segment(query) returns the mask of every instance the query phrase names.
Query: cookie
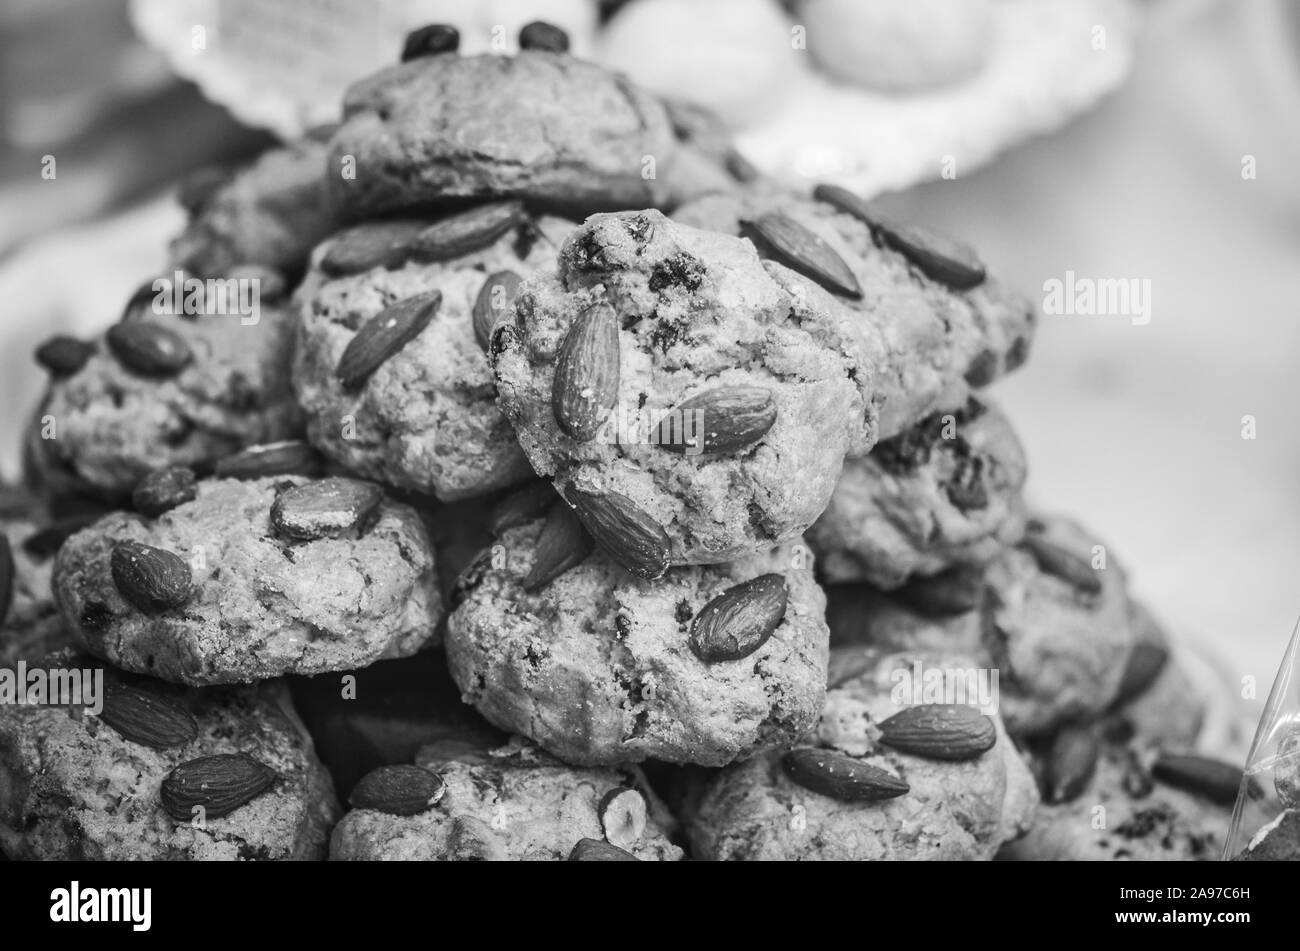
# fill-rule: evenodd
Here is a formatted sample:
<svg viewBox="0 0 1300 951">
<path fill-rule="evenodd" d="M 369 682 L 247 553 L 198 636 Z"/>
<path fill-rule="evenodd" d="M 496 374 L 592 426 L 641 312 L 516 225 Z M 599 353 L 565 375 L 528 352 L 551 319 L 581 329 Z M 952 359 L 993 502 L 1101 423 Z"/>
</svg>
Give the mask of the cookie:
<svg viewBox="0 0 1300 951">
<path fill-rule="evenodd" d="M 1119 860 L 1212 861 L 1219 859 L 1231 816 L 1231 808 L 1155 780 L 1146 773 L 1147 763 L 1134 758 L 1125 746 L 1104 744 L 1092 779 L 1072 801 L 1041 805 L 1036 821 L 1024 837 L 1005 846 L 998 858 L 1017 861 L 1036 860 L 1103 861 Z"/>
<path fill-rule="evenodd" d="M 880 442 L 868 456 L 848 460 L 827 508 L 806 536 L 829 583 L 865 581 L 882 588 L 897 587 L 913 576 L 931 576 L 955 566 L 979 566 L 990 561 L 1023 533 L 1024 507 L 1020 493 L 1027 475 L 1023 448 L 1005 416 L 987 402 L 972 396 L 963 406 L 931 415 L 903 433 Z"/>
<path fill-rule="evenodd" d="M 668 541 L 667 559 L 629 567 L 651 578 L 668 565 L 717 563 L 759 552 L 798 538 L 825 508 L 849 447 L 869 441 L 873 421 L 862 394 L 871 374 L 846 311 L 837 320 L 819 302 L 812 281 L 765 264 L 746 240 L 679 225 L 655 211 L 593 216 L 564 242 L 556 274 L 536 276 L 521 286 L 514 323 L 498 323 L 491 349 L 500 403 L 533 467 L 576 505 L 585 497 L 588 509 L 614 506 Z M 618 546 L 589 511 L 588 528 L 619 558 Z"/>
<path fill-rule="evenodd" d="M 53 379 L 27 435 L 29 469 L 44 488 L 79 489 L 121 502 L 145 474 L 158 467 L 180 465 L 202 468 L 245 446 L 291 438 L 301 430 L 301 416 L 288 381 L 292 343 L 292 325 L 286 314 L 265 302 L 255 322 L 236 315 L 150 316 L 136 312 L 95 342 L 93 351 L 76 372 Z"/>
<path fill-rule="evenodd" d="M 67 646 L 71 641 L 53 599 L 51 588 L 51 574 L 54 552 L 42 542 L 42 533 L 48 526 L 36 502 L 25 496 L 18 496 L 24 500 L 25 511 L 0 510 L 0 668 L 12 668 L 20 660 L 34 661 L 51 652 Z"/>
<path fill-rule="evenodd" d="M 355 218 L 457 199 L 496 196 L 525 198 L 547 206 L 587 211 L 660 205 L 670 196 L 677 143 L 664 105 L 619 74 L 569 55 L 525 49 L 514 56 L 448 54 L 422 57 L 384 69 L 352 85 L 343 98 L 344 121 L 329 143 L 328 168 L 341 171 L 349 161 L 356 174 L 330 174 L 327 179 L 332 200 Z"/>
<path fill-rule="evenodd" d="M 306 138 L 289 145 L 267 151 L 247 167 L 233 171 L 202 169 L 181 185 L 179 199 L 191 216 L 184 229 L 171 243 L 170 254 L 173 264 L 202 277 L 216 277 L 240 265 L 259 265 L 276 270 L 293 282 L 301 274 L 312 247 L 338 227 L 339 218 L 325 201 L 326 145 L 322 138 Z"/>
<path fill-rule="evenodd" d="M 854 196 L 837 189 L 817 189 L 823 200 L 807 199 L 763 182 L 740 193 L 706 196 L 676 209 L 673 220 L 731 235 L 746 234 L 783 264 L 791 261 L 753 230 L 753 222 L 775 214 L 823 241 L 849 271 L 861 294 L 821 294 L 820 304 L 840 312 L 862 337 L 861 348 L 872 357 L 872 372 L 857 376 L 878 411 L 878 439 L 894 437 L 935 412 L 961 404 L 969 387 L 982 387 L 1026 361 L 1038 317 L 1032 302 L 990 276 L 968 247 L 958 255 L 949 239 L 927 233 L 913 236 L 905 226 L 889 222 Z M 868 441 L 856 447 L 858 456 L 871 449 Z M 777 276 L 791 273 L 783 268 L 773 271 Z"/>
<path fill-rule="evenodd" d="M 510 311 L 516 279 L 554 270 L 558 248 L 573 225 L 563 219 L 545 216 L 508 228 L 484 247 L 433 262 L 410 259 L 387 268 L 382 262 L 352 273 L 330 273 L 344 262 L 358 268 L 369 259 L 349 254 L 367 237 L 378 239 L 381 227 L 394 236 L 401 226 L 389 224 L 363 225 L 328 240 L 315 253 L 312 267 L 295 297 L 298 331 L 293 380 L 306 419 L 309 438 L 327 456 L 353 471 L 396 487 L 434 495 L 445 502 L 488 493 L 533 475 L 511 427 L 495 405 L 496 392 L 489 364 L 475 330 L 475 313 L 489 312 L 485 320 Z M 337 375 L 339 364 L 361 328 L 392 304 L 437 291 L 441 298 L 428 326 L 377 367 L 361 385 L 349 388 Z M 411 222 L 411 237 L 427 222 Z M 397 237 L 395 259 L 405 254 Z M 494 310 L 492 287 L 500 287 Z"/>
<path fill-rule="evenodd" d="M 64 620 L 90 652 L 128 670 L 195 685 L 255 681 L 289 673 L 308 674 L 355 669 L 381 659 L 410 655 L 434 640 L 441 613 L 432 549 L 419 518 L 411 508 L 386 500 L 376 486 L 354 480 L 278 477 L 248 481 L 214 480 L 199 482 L 196 498 L 152 519 L 129 513 L 113 513 L 69 539 L 59 551 L 54 568 L 53 590 Z"/>
<path fill-rule="evenodd" d="M 568 766 L 528 746 L 513 745 L 494 750 L 445 744 L 422 749 L 414 763 L 441 778 L 444 788 L 434 804 L 414 815 L 394 815 L 376 808 L 355 808 L 346 814 L 332 834 L 330 860 L 502 861 L 513 860 L 565 860 L 582 840 L 608 841 L 635 859 L 646 861 L 677 861 L 683 852 L 667 838 L 663 810 L 636 767 L 582 769 Z"/>
<path fill-rule="evenodd" d="M 339 814 L 330 778 L 317 760 L 311 742 L 291 706 L 282 680 L 252 686 L 204 690 L 182 689 L 143 679 L 120 678 L 111 669 L 105 679 L 108 691 L 102 716 L 88 716 L 81 706 L 0 705 L 0 849 L 11 859 L 108 861 L 127 860 L 318 860 L 325 856 L 329 831 Z M 255 761 L 247 770 L 274 774 L 269 787 L 223 815 L 215 799 L 199 796 L 194 802 L 207 804 L 201 822 L 193 820 L 186 801 L 169 794 L 191 762 L 211 756 L 245 756 Z M 123 703 L 120 680 L 165 707 L 170 721 L 184 725 L 164 748 L 113 714 Z M 60 668 L 90 669 L 91 658 L 69 652 L 50 660 Z M 109 723 L 123 724 L 123 733 Z"/>
<path fill-rule="evenodd" d="M 1003 717 L 1014 736 L 1048 733 L 1063 722 L 1094 719 L 1109 707 L 1118 694 L 1126 663 L 1137 640 L 1131 621 L 1125 572 L 1105 546 L 1075 522 L 1059 518 L 1031 519 L 1025 540 L 987 568 L 988 597 L 983 607 L 983 646 L 1001 672 Z"/>
<path fill-rule="evenodd" d="M 546 522 L 538 519 L 504 531 L 494 549 L 464 577 L 446 635 L 447 662 L 464 698 L 501 729 L 524 735 L 566 762 L 583 765 L 635 762 L 647 759 L 718 766 L 761 750 L 787 746 L 815 723 L 824 692 L 827 640 L 822 593 L 813 579 L 808 551 L 787 546 L 733 564 L 673 569 L 656 582 L 643 582 L 629 575 L 597 551 L 545 584 L 536 584 L 539 560 L 554 558 L 542 537 Z M 728 613 L 714 600 L 730 593 Z M 721 641 L 726 658 L 711 652 Z M 724 623 L 718 614 L 736 615 Z"/>
<path fill-rule="evenodd" d="M 882 726 L 898 715 L 929 717 L 934 708 L 918 710 L 916 697 L 899 695 L 900 673 L 908 677 L 917 663 L 933 670 L 974 670 L 977 662 L 959 655 L 918 652 L 886 653 L 858 648 L 840 648 L 832 652 L 832 676 L 820 722 L 795 751 L 770 753 L 727 768 L 709 778 L 682 816 L 695 858 L 714 860 L 985 860 L 1029 826 L 1039 799 L 1032 777 L 996 714 L 988 717 L 969 707 L 944 714 L 978 726 L 981 740 L 960 754 L 962 759 L 940 758 L 955 751 L 906 752 L 885 742 Z"/>
</svg>

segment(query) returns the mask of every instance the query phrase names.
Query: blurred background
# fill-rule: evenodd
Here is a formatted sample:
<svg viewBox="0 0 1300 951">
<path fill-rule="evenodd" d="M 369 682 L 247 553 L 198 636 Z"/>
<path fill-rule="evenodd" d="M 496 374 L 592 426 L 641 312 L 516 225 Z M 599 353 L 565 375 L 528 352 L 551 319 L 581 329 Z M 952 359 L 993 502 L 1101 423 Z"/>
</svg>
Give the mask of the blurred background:
<svg viewBox="0 0 1300 951">
<path fill-rule="evenodd" d="M 651 85 L 682 86 L 725 115 L 750 158 L 775 175 L 838 177 L 894 210 L 969 238 L 996 274 L 1041 300 L 1045 282 L 1066 276 L 1150 281 L 1151 319 L 1046 315 L 1030 362 L 994 391 L 1019 427 L 1031 460 L 1030 496 L 1039 507 L 1076 516 L 1101 535 L 1161 619 L 1222 657 L 1233 679 L 1255 677 L 1261 706 L 1300 610 L 1300 127 L 1300 4 L 1285 0 L 1052 0 L 990 0 L 977 62 L 940 88 L 898 89 L 869 76 L 844 84 L 820 58 L 788 58 L 763 45 L 814 13 L 815 0 L 637 0 L 632 3 L 378 0 L 5 0 L 0 18 L 0 472 L 17 476 L 19 432 L 42 386 L 30 350 L 55 331 L 94 332 L 115 319 L 130 290 L 165 265 L 167 241 L 184 223 L 172 196 L 179 176 L 199 166 L 245 160 L 276 139 L 328 117 L 346 80 L 392 58 L 405 29 L 434 19 L 458 22 L 487 49 L 492 27 L 544 16 L 570 29 L 576 49 L 617 64 Z M 941 0 L 916 1 L 923 22 Z M 58 163 L 55 178 L 41 177 L 47 155 Z M 1253 417 L 1256 439 L 1242 438 L 1246 416 Z M 195 25 L 205 25 L 204 48 L 196 49 Z"/>
</svg>

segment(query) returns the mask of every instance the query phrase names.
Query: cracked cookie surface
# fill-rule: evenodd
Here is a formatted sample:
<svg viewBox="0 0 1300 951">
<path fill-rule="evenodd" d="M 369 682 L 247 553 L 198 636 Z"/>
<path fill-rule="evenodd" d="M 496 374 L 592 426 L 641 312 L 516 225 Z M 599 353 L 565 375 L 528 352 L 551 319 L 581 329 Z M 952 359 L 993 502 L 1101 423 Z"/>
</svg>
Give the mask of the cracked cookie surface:
<svg viewBox="0 0 1300 951">
<path fill-rule="evenodd" d="M 326 455 L 357 473 L 400 488 L 432 494 L 445 502 L 485 494 L 532 476 L 532 470 L 509 424 L 495 405 L 496 391 L 488 361 L 475 337 L 473 311 L 482 287 L 491 275 L 510 270 L 521 277 L 553 270 L 560 243 L 575 225 L 563 219 L 544 216 L 508 232 L 486 248 L 441 262 L 425 263 L 409 260 L 395 268 L 376 266 L 354 274 L 332 276 L 320 267 L 338 238 L 325 242 L 314 255 L 315 263 L 294 298 L 298 329 L 293 382 L 306 418 L 309 439 Z M 346 390 L 335 374 L 340 359 L 359 327 L 392 303 L 437 290 L 442 300 L 429 326 L 378 367 L 358 391 Z"/>
<path fill-rule="evenodd" d="M 186 709 L 198 726 L 196 738 L 182 745 L 159 750 L 128 739 L 98 717 L 84 715 L 81 707 L 0 705 L 0 848 L 10 859 L 111 861 L 130 860 L 317 860 L 325 857 L 329 831 L 339 814 L 330 778 L 316 758 L 311 741 L 291 707 L 283 681 L 271 681 L 254 686 L 198 691 L 135 678 L 125 680 Z M 245 753 L 276 772 L 276 783 L 267 791 L 222 817 L 207 817 L 203 825 L 175 821 L 161 808 L 159 787 L 172 769 L 199 756 Z M 51 660 L 61 668 L 99 666 L 89 657 L 69 652 Z M 104 682 L 111 683 L 121 676 L 109 669 Z"/>
<path fill-rule="evenodd" d="M 523 582 L 532 568 L 541 521 L 506 531 L 499 541 L 498 566 L 488 568 L 449 619 L 446 644 L 449 665 L 465 699 L 498 727 L 527 736 L 561 759 L 580 765 L 656 760 L 717 766 L 760 750 L 788 745 L 814 723 L 823 698 L 827 644 L 823 594 L 813 579 L 809 554 L 790 545 L 728 565 L 675 568 L 654 582 L 637 581 L 598 552 L 535 592 L 524 591 Z M 789 592 L 783 619 L 763 645 L 739 660 L 704 663 L 690 648 L 692 621 L 705 605 L 734 585 L 772 571 L 783 576 Z"/>
<path fill-rule="evenodd" d="M 861 648 L 838 648 L 831 653 L 830 682 L 820 722 L 801 745 L 839 752 L 902 779 L 910 789 L 899 797 L 873 802 L 846 802 L 805 788 L 792 780 L 783 769 L 781 753 L 766 754 L 729 767 L 711 777 L 688 798 L 683 818 L 695 857 L 710 860 L 989 860 L 1000 845 L 1028 829 L 1039 799 L 1032 777 L 997 716 L 993 718 L 997 737 L 991 749 L 966 761 L 942 761 L 905 753 L 881 744 L 879 724 L 904 709 L 892 697 L 900 684 L 895 671 L 910 671 L 916 663 L 935 669 L 972 669 L 977 662 L 961 655 L 919 652 L 887 653 Z"/>
<path fill-rule="evenodd" d="M 447 785 L 441 799 L 427 811 L 413 816 L 395 816 L 371 809 L 354 809 L 337 825 L 331 840 L 330 860 L 501 861 L 553 861 L 566 859 L 579 839 L 606 840 L 599 808 L 603 796 L 618 789 L 636 789 L 646 801 L 648 815 L 642 835 L 620 845 L 642 861 L 677 861 L 683 852 L 667 839 L 667 816 L 636 767 L 584 768 L 569 766 L 533 748 L 514 745 L 491 750 L 442 745 L 428 746 L 416 755 L 416 764 L 437 773 Z"/>
<path fill-rule="evenodd" d="M 442 611 L 429 538 L 414 509 L 384 499 L 371 522 L 335 536 L 299 541 L 275 534 L 270 513 L 280 491 L 312 481 L 286 476 L 252 481 L 216 480 L 199 482 L 197 498 L 150 520 L 130 513 L 112 513 L 69 539 L 59 551 L 54 568 L 54 593 L 65 622 L 89 651 L 128 670 L 195 685 L 253 681 L 288 673 L 308 674 L 357 668 L 381 659 L 410 655 L 434 640 Z M 122 595 L 111 567 L 115 546 L 131 541 L 171 552 L 189 566 L 192 587 L 183 605 L 146 613 Z"/>
<path fill-rule="evenodd" d="M 566 240 L 555 276 L 537 275 L 521 287 L 515 322 L 498 324 L 491 349 L 500 403 L 532 465 L 573 501 L 571 488 L 593 495 L 623 495 L 666 533 L 671 564 L 719 563 L 796 539 L 826 507 L 848 448 L 871 441 L 873 417 L 862 396 L 870 387 L 868 360 L 844 310 L 835 315 L 824 303 L 825 292 L 794 272 L 759 258 L 749 241 L 675 224 L 656 211 L 593 216 Z M 617 314 L 618 385 L 594 438 L 582 440 L 563 430 L 554 412 L 556 367 L 577 317 L 604 303 Z M 657 436 L 659 420 L 683 404 L 725 387 L 763 394 L 775 419 L 763 433 L 723 452 L 694 451 L 689 431 L 672 452 Z M 700 439 L 729 423 L 722 413 L 679 411 Z"/>
<path fill-rule="evenodd" d="M 1020 492 L 1027 475 L 1023 449 L 1006 418 L 995 408 L 973 397 L 964 406 L 938 412 L 900 434 L 877 444 L 868 456 L 848 460 L 826 510 L 806 535 L 828 582 L 866 581 L 883 588 L 897 587 L 913 575 L 930 576 L 954 566 L 978 566 L 990 561 L 1023 533 L 1024 507 Z"/>
</svg>

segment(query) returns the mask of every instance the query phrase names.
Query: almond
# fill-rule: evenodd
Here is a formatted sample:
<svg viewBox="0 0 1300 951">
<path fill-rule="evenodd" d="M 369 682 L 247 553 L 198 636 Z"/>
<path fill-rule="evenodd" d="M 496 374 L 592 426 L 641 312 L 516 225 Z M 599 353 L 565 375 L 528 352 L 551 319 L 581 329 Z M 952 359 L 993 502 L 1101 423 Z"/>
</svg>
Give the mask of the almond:
<svg viewBox="0 0 1300 951">
<path fill-rule="evenodd" d="M 1125 665 L 1119 687 L 1111 707 L 1120 707 L 1127 704 L 1141 695 L 1153 684 L 1165 667 L 1169 659 L 1169 652 L 1163 645 L 1142 640 L 1133 646 Z"/>
<path fill-rule="evenodd" d="M 1235 803 L 1243 778 L 1243 771 L 1238 767 L 1222 761 L 1197 755 L 1178 755 L 1161 753 L 1152 767 L 1152 774 L 1156 780 L 1190 793 L 1204 797 L 1219 805 L 1230 806 Z"/>
<path fill-rule="evenodd" d="M 418 336 L 429 324 L 441 305 L 442 296 L 440 291 L 435 290 L 392 304 L 366 322 L 347 345 L 334 372 L 345 390 L 356 390 L 361 388 L 376 370 Z"/>
<path fill-rule="evenodd" d="M 526 216 L 521 202 L 512 200 L 485 204 L 442 219 L 427 227 L 416 236 L 411 245 L 411 257 L 424 262 L 441 261 L 463 256 L 490 246 L 512 229 L 523 222 Z"/>
<path fill-rule="evenodd" d="M 1086 789 L 1095 772 L 1101 750 L 1099 734 L 1090 726 L 1065 725 L 1058 730 L 1049 748 L 1045 765 L 1045 796 L 1049 803 L 1063 803 L 1073 801 Z"/>
<path fill-rule="evenodd" d="M 169 551 L 132 541 L 124 541 L 115 544 L 110 557 L 110 568 L 115 585 L 124 598 L 144 613 L 154 613 L 182 606 L 191 594 L 192 576 L 189 565 L 177 555 Z"/>
<path fill-rule="evenodd" d="M 321 270 L 334 277 L 359 273 L 378 267 L 393 269 L 398 267 L 409 257 L 414 239 L 427 227 L 427 222 L 415 220 L 387 220 L 362 223 L 342 231 L 332 239 L 320 262 Z"/>
<path fill-rule="evenodd" d="M 35 361 L 55 379 L 62 379 L 74 375 L 82 369 L 96 351 L 94 344 L 66 335 L 56 335 L 38 346 L 34 353 Z"/>
<path fill-rule="evenodd" d="M 361 529 L 373 519 L 384 499 L 384 492 L 375 484 L 357 479 L 333 477 L 292 487 L 278 494 L 270 510 L 270 524 L 278 535 L 297 541 L 306 541 L 340 536 L 355 529 Z"/>
<path fill-rule="evenodd" d="M 574 439 L 584 442 L 593 439 L 616 401 L 620 379 L 620 352 L 617 317 L 612 307 L 604 303 L 598 303 L 584 310 L 573 322 L 558 352 L 552 386 L 552 409 L 560 428 Z"/>
<path fill-rule="evenodd" d="M 499 536 L 509 529 L 525 524 L 545 515 L 560 498 L 549 481 L 539 479 L 532 482 L 506 496 L 493 507 L 489 515 L 489 529 L 494 536 Z"/>
<path fill-rule="evenodd" d="M 14 573 L 14 561 L 10 541 L 5 533 L 0 532 L 0 626 L 5 622 L 12 600 Z"/>
<path fill-rule="evenodd" d="M 192 760 L 177 766 L 163 780 L 160 790 L 160 801 L 167 814 L 177 821 L 190 821 L 195 815 L 195 808 L 202 808 L 204 819 L 218 818 L 227 815 L 267 791 L 279 778 L 273 769 L 245 754 L 217 754 Z"/>
<path fill-rule="evenodd" d="M 575 844 L 568 857 L 567 861 L 640 861 L 635 856 L 621 848 L 606 842 L 591 838 L 583 838 Z"/>
<path fill-rule="evenodd" d="M 747 448 L 760 439 L 771 429 L 777 419 L 777 408 L 770 389 L 756 386 L 724 386 L 711 389 L 689 398 L 661 419 L 658 426 L 657 444 L 665 450 L 678 453 L 705 454 L 730 453 Z"/>
<path fill-rule="evenodd" d="M 480 347 L 486 352 L 489 348 L 492 331 L 498 321 L 512 312 L 516 295 L 522 279 L 517 273 L 509 270 L 494 272 L 486 279 L 477 296 L 472 311 L 472 320 L 475 337 Z"/>
<path fill-rule="evenodd" d="M 430 770 L 414 765 L 386 765 L 378 768 L 365 775 L 354 788 L 349 798 L 350 805 L 356 809 L 369 809 L 397 816 L 413 816 L 431 809 L 442 798 L 447 786 L 440 776 Z"/>
<path fill-rule="evenodd" d="M 862 297 L 862 290 L 854 274 L 840 255 L 821 237 L 790 217 L 781 213 L 767 213 L 755 219 L 741 219 L 742 232 L 749 236 L 759 248 L 781 263 L 814 281 L 833 293 L 857 299 Z"/>
<path fill-rule="evenodd" d="M 648 810 L 644 796 L 635 789 L 622 787 L 607 792 L 598 803 L 598 814 L 607 842 L 620 849 L 629 850 L 643 837 L 647 826 Z"/>
<path fill-rule="evenodd" d="M 460 42 L 460 32 L 453 26 L 445 24 L 431 24 L 410 32 L 405 38 L 400 60 L 402 62 L 427 56 L 457 52 Z"/>
<path fill-rule="evenodd" d="M 1025 535 L 1019 546 L 1031 554 L 1041 571 L 1065 582 L 1080 591 L 1090 595 L 1100 594 L 1103 584 L 1088 560 L 1068 550 L 1044 536 L 1031 531 Z"/>
<path fill-rule="evenodd" d="M 890 773 L 861 761 L 831 750 L 807 747 L 791 750 L 782 757 L 782 767 L 788 778 L 801 787 L 843 802 L 869 802 L 895 798 L 910 792 L 910 787 L 906 782 Z"/>
<path fill-rule="evenodd" d="M 132 494 L 132 502 L 135 510 L 150 518 L 156 518 L 168 511 L 197 497 L 196 475 L 192 469 L 182 466 L 154 469 L 137 485 Z"/>
<path fill-rule="evenodd" d="M 933 576 L 912 578 L 901 587 L 889 593 L 891 598 L 922 617 L 937 619 L 957 616 L 978 608 L 984 595 L 983 573 L 977 569 L 962 567 L 955 567 Z"/>
<path fill-rule="evenodd" d="M 185 745 L 197 738 L 198 730 L 195 720 L 184 708 L 155 694 L 119 683 L 107 691 L 99 718 L 130 742 L 156 749 L 163 749 Z"/>
<path fill-rule="evenodd" d="M 521 30 L 519 36 L 519 46 L 521 50 L 542 51 L 556 53 L 566 53 L 569 48 L 569 38 L 567 33 L 559 27 L 544 21 L 534 21 L 525 25 Z"/>
<path fill-rule="evenodd" d="M 998 739 L 993 720 L 969 705 L 959 704 L 921 704 L 904 709 L 879 724 L 882 743 L 903 752 L 930 759 L 949 761 L 961 761 L 975 758 L 992 749 Z"/>
<path fill-rule="evenodd" d="M 533 564 L 522 585 L 526 591 L 534 591 L 545 586 L 565 572 L 583 562 L 594 549 L 594 543 L 573 511 L 567 504 L 559 504 L 551 507 L 536 541 Z"/>
<path fill-rule="evenodd" d="M 250 480 L 280 475 L 294 475 L 313 476 L 318 474 L 324 469 L 324 460 L 312 446 L 302 440 L 288 440 L 249 447 L 216 462 L 213 473 L 219 478 Z"/>
<path fill-rule="evenodd" d="M 662 577 L 669 565 L 671 544 L 665 531 L 653 518 L 628 497 L 618 492 L 594 493 L 570 486 L 566 492 L 567 498 L 586 529 L 611 559 L 637 577 L 648 580 Z"/>
<path fill-rule="evenodd" d="M 110 351 L 122 366 L 139 375 L 162 378 L 174 376 L 181 372 L 193 359 L 192 351 L 184 339 L 168 328 L 153 322 L 118 323 L 108 329 L 105 339 Z"/>
<path fill-rule="evenodd" d="M 759 649 L 773 634 L 784 618 L 788 604 L 788 590 L 784 577 L 775 573 L 769 573 L 731 587 L 705 605 L 693 619 L 689 641 L 692 652 L 705 663 L 740 660 Z"/>
</svg>

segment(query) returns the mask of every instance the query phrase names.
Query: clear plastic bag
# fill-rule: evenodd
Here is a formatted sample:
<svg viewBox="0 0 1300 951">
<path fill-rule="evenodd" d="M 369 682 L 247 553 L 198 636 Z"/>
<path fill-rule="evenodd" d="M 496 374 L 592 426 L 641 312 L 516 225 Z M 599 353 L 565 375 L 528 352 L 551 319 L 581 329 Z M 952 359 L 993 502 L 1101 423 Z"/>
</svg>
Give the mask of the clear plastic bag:
<svg viewBox="0 0 1300 951">
<path fill-rule="evenodd" d="M 1300 669 L 1300 626 L 1299 622 L 1294 631 L 1268 699 L 1251 747 L 1224 851 L 1224 859 L 1269 860 L 1300 860 Z"/>
</svg>

